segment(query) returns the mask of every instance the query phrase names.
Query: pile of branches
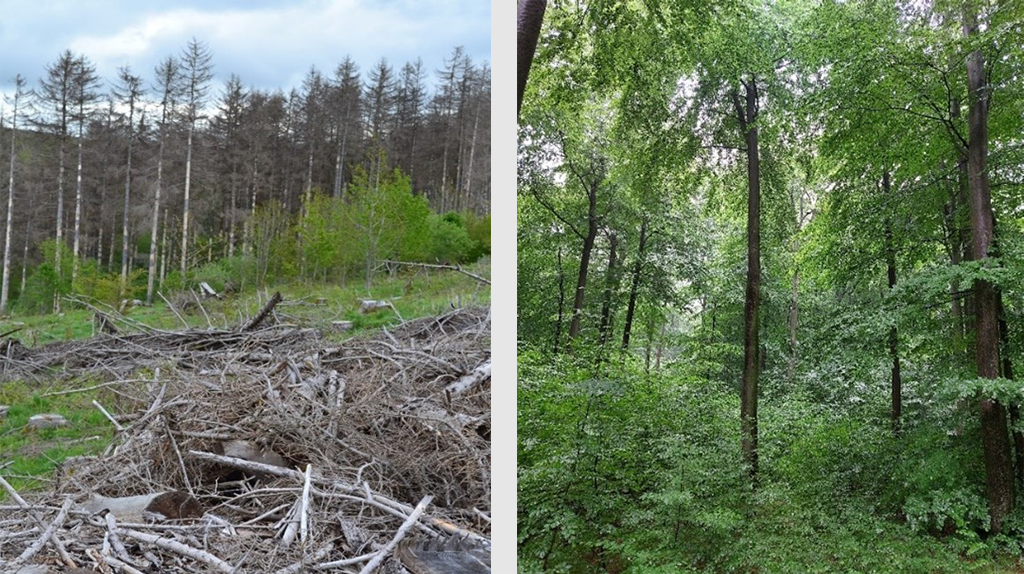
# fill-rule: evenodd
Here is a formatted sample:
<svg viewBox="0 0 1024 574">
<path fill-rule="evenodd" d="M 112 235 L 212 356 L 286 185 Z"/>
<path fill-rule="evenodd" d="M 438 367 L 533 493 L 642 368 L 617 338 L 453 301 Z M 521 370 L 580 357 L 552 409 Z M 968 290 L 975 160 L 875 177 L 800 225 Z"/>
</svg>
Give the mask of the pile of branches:
<svg viewBox="0 0 1024 574">
<path fill-rule="evenodd" d="M 60 563 L 119 572 L 293 572 L 320 570 L 347 572 L 489 572 L 490 428 L 490 316 L 486 309 L 469 309 L 404 323 L 394 329 L 328 346 L 316 331 L 278 328 L 246 331 L 149 332 L 115 338 L 131 345 L 108 345 L 115 337 L 106 335 L 81 344 L 69 343 L 28 351 L 17 368 L 34 369 L 56 364 L 119 374 L 98 385 L 116 393 L 121 410 L 108 416 L 118 432 L 104 455 L 67 459 L 46 493 L 35 493 L 26 501 L 0 478 L 16 503 L 0 507 L 0 564 Z M 164 368 L 124 378 L 127 367 L 152 364 Z M 58 348 L 77 355 L 57 359 Z"/>
</svg>

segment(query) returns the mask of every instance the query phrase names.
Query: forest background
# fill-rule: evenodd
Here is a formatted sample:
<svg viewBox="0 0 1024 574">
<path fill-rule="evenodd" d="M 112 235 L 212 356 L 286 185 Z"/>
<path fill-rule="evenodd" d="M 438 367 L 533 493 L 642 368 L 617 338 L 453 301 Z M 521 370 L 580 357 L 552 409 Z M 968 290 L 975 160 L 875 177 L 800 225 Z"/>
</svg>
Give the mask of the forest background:
<svg viewBox="0 0 1024 574">
<path fill-rule="evenodd" d="M 64 51 L 48 64 L 38 85 L 30 86 L 20 76 L 5 106 L 0 133 L 0 178 L 3 182 L 3 275 L 0 312 L 36 313 L 60 310 L 66 296 L 76 295 L 108 302 L 136 299 L 151 303 L 158 289 L 167 292 L 204 281 L 218 290 L 238 290 L 293 280 L 341 283 L 354 279 L 369 285 L 388 259 L 454 264 L 478 260 L 490 251 L 490 70 L 487 62 L 475 63 L 460 46 L 453 49 L 439 70 L 427 70 L 420 59 L 395 68 L 383 57 L 367 70 L 346 56 L 330 74 L 311 67 L 300 87 L 287 91 L 249 88 L 234 74 L 221 87 L 212 84 L 214 55 L 206 44 L 194 37 L 179 53 L 169 55 L 150 73 L 120 67 L 116 78 L 100 78 L 87 55 Z"/>
<path fill-rule="evenodd" d="M 520 2 L 541 7 L 543 25 L 518 118 L 518 553 L 521 572 L 1018 572 L 1024 540 L 1024 429 L 1018 410 L 1024 394 L 1012 371 L 1022 358 L 1024 253 L 1023 180 L 1024 13 L 1019 3 L 995 1 L 857 2 L 825 1 L 595 2 Z"/>
</svg>

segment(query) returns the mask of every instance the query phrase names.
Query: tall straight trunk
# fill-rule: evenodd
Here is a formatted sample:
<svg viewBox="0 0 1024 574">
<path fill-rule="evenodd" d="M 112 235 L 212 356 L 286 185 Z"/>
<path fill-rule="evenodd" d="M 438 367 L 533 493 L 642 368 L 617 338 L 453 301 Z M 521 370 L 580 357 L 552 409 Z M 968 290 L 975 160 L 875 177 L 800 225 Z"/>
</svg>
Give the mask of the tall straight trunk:
<svg viewBox="0 0 1024 574">
<path fill-rule="evenodd" d="M 585 299 L 585 293 L 590 260 L 598 229 L 597 218 L 597 194 L 599 182 L 595 180 L 591 182 L 588 194 L 588 233 L 584 239 L 573 308 L 573 313 L 568 336 L 570 343 L 578 336 L 581 326 L 581 321 Z"/>
<path fill-rule="evenodd" d="M 233 257 L 235 252 L 236 228 L 237 223 L 236 218 L 237 188 L 237 181 L 238 177 L 237 170 L 237 165 L 232 169 L 232 178 L 229 209 L 228 214 L 228 229 L 227 252 L 227 257 Z"/>
<path fill-rule="evenodd" d="M 744 103 L 735 91 L 732 95 L 737 114 L 746 143 L 748 192 L 747 242 L 747 270 L 744 312 L 744 358 L 741 385 L 741 449 L 751 477 L 756 482 L 758 467 L 758 387 L 760 368 L 759 313 L 761 273 L 760 260 L 760 191 L 759 168 L 758 129 L 756 124 L 758 111 L 758 96 L 755 78 L 743 83 L 745 90 Z"/>
<path fill-rule="evenodd" d="M 600 325 L 599 329 L 600 335 L 600 345 L 602 349 L 607 341 L 611 325 L 611 306 L 616 280 L 617 269 L 616 265 L 617 261 L 617 254 L 618 238 L 613 232 L 609 236 L 609 255 L 606 273 Z"/>
<path fill-rule="evenodd" d="M 475 151 L 477 139 L 480 111 L 481 104 L 478 104 L 473 129 L 473 135 L 471 139 L 468 162 L 466 182 L 466 187 L 467 207 L 469 204 L 468 199 L 470 195 L 472 187 L 472 176 L 473 172 Z"/>
<path fill-rule="evenodd" d="M 101 269 L 105 271 L 109 271 L 109 267 L 103 269 L 103 262 L 104 248 L 103 244 L 104 238 L 104 227 L 103 223 L 105 214 L 103 207 L 106 203 L 107 188 L 105 179 L 103 183 L 100 187 L 100 211 L 97 216 L 99 221 L 98 230 L 98 238 L 97 261 Z M 111 228 L 112 233 L 117 222 L 113 222 Z M 112 250 L 114 238 L 110 237 Z"/>
<path fill-rule="evenodd" d="M 168 234 L 169 220 L 166 206 L 163 211 L 163 218 L 164 224 L 162 228 L 161 247 L 160 270 L 159 280 L 162 286 L 166 280 L 167 266 L 167 262 L 171 255 L 169 251 L 170 247 L 168 243 Z"/>
<path fill-rule="evenodd" d="M 973 50 L 966 59 L 969 93 L 968 141 L 967 162 L 969 185 L 973 259 L 984 263 L 990 256 L 994 225 L 987 169 L 988 134 L 987 125 L 989 99 L 984 57 L 980 50 Z M 1005 407 L 999 401 L 988 397 L 982 397 L 980 404 L 981 423 L 991 532 L 998 533 L 1002 531 L 1003 521 L 1014 507 L 1014 482 Z M 976 329 L 977 333 L 975 354 L 978 376 L 982 378 L 994 379 L 1000 376 L 998 337 L 998 298 L 995 286 L 986 280 L 975 280 Z M 978 27 L 977 16 L 968 6 L 964 13 L 963 34 L 969 38 L 976 36 Z"/>
<path fill-rule="evenodd" d="M 8 305 L 11 251 L 11 240 L 15 170 L 17 119 L 21 85 L 21 75 L 16 78 L 17 85 L 14 100 L 14 107 L 12 117 L 8 196 L 6 219 L 2 279 L 2 287 L 0 287 L 0 315 L 6 314 Z"/>
<path fill-rule="evenodd" d="M 55 252 L 55 271 L 58 278 L 62 277 L 61 266 L 62 260 L 64 204 L 64 198 L 63 185 L 66 159 L 65 142 L 66 137 L 62 134 L 59 149 L 58 188 L 56 223 L 56 233 L 55 237 L 57 245 Z M 59 311 L 59 296 L 55 301 L 55 310 Z"/>
<path fill-rule="evenodd" d="M 888 339 L 889 352 L 892 360 L 891 375 L 891 425 L 893 432 L 898 432 L 900 425 L 902 402 L 902 384 L 900 368 L 900 361 L 898 351 L 898 330 L 895 324 L 890 327 Z M 885 241 L 888 285 L 890 292 L 894 289 L 897 281 L 895 255 L 891 222 L 887 220 L 884 231 Z M 883 174 L 883 187 L 884 193 L 887 198 L 891 196 L 890 174 L 887 170 Z"/>
<path fill-rule="evenodd" d="M 31 236 L 32 226 L 32 219 L 30 219 L 28 231 L 25 236 L 25 240 L 23 248 L 23 255 L 20 286 L 19 294 L 23 294 L 25 293 L 27 277 L 28 259 L 29 241 Z"/>
<path fill-rule="evenodd" d="M 190 187 L 194 126 L 194 120 L 190 125 L 188 134 L 186 160 L 186 177 L 184 189 L 184 201 L 182 221 L 181 253 L 180 268 L 183 280 L 187 269 L 188 248 L 190 213 Z"/>
<path fill-rule="evenodd" d="M 520 111 L 524 92 L 537 44 L 545 10 L 548 0 L 519 0 L 517 8 L 517 118 Z"/>
<path fill-rule="evenodd" d="M 74 222 L 73 241 L 72 283 L 76 280 L 79 271 L 80 249 L 80 227 L 82 208 L 82 175 L 84 110 L 80 110 L 77 153 L 76 190 L 76 198 Z"/>
<path fill-rule="evenodd" d="M 644 217 L 641 223 L 640 235 L 638 245 L 637 257 L 633 267 L 630 294 L 624 326 L 622 344 L 622 350 L 628 350 L 630 341 L 632 326 L 634 319 L 643 265 L 644 265 L 645 252 L 647 241 L 648 218 Z"/>
<path fill-rule="evenodd" d="M 128 273 L 129 261 L 127 256 L 129 239 L 129 221 L 131 185 L 133 141 L 134 137 L 133 128 L 134 99 L 131 101 L 129 112 L 127 150 L 126 171 L 124 201 L 122 233 L 121 289 L 122 298 L 126 295 L 127 289 Z"/>
<path fill-rule="evenodd" d="M 150 244 L 149 265 L 146 300 L 148 304 L 153 304 L 154 289 L 157 269 L 157 244 L 161 204 L 163 160 L 165 142 L 162 132 L 161 134 L 158 155 L 157 173 L 154 202 L 152 216 Z M 166 228 L 164 236 L 166 239 Z M 161 280 L 163 275 L 161 272 Z"/>
</svg>

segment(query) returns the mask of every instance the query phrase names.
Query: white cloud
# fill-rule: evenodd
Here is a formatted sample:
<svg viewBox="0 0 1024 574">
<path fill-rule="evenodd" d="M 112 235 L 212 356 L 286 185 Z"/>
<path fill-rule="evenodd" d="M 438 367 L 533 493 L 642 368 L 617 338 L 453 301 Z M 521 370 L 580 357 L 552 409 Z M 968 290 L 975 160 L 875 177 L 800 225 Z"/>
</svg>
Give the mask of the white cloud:
<svg viewBox="0 0 1024 574">
<path fill-rule="evenodd" d="M 220 79 L 236 72 L 244 82 L 266 87 L 293 87 L 312 64 L 329 73 L 347 53 L 366 70 L 382 56 L 397 67 L 418 57 L 423 57 L 429 71 L 441 66 L 442 59 L 454 45 L 466 44 L 475 60 L 489 60 L 489 6 L 482 2 L 457 2 L 453 0 L 414 3 L 407 0 L 374 3 L 356 0 L 308 0 L 277 7 L 214 10 L 180 9 L 144 15 L 112 34 L 84 34 L 73 36 L 68 45 L 74 52 L 84 54 L 95 63 L 101 76 L 112 79 L 117 67 L 131 63 L 135 72 L 149 76 L 154 65 L 167 55 L 178 54 L 192 36 L 209 45 L 214 55 L 215 72 Z"/>
</svg>

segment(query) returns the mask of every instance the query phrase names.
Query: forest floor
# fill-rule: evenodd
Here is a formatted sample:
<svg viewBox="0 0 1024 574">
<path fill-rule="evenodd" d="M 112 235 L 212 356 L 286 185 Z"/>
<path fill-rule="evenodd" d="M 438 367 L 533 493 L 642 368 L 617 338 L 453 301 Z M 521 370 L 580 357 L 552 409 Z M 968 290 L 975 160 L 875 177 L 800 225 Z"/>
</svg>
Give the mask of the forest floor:
<svg viewBox="0 0 1024 574">
<path fill-rule="evenodd" d="M 319 286 L 290 286 L 215 299 L 179 295 L 160 307 L 112 310 L 90 301 L 91 311 L 74 310 L 55 317 L 22 317 L 0 325 L 6 331 L 19 326 L 29 345 L 6 340 L 0 379 L 0 404 L 10 405 L 0 424 L 0 503 L 9 519 L 0 521 L 0 562 L 17 571 L 22 564 L 50 573 L 61 565 L 137 571 L 295 572 L 309 568 L 340 571 L 384 565 L 386 571 L 481 571 L 490 558 L 490 340 L 489 285 L 455 271 L 407 270 L 368 289 Z M 29 418 L 44 413 L 60 414 L 68 422 L 59 428 L 35 428 Z M 104 314 L 118 331 L 92 333 L 93 316 Z M 388 306 L 370 313 L 358 310 L 364 300 L 386 301 Z M 478 276 L 490 275 L 486 261 L 471 269 Z"/>
<path fill-rule="evenodd" d="M 201 299 L 202 308 L 194 302 L 191 293 L 170 297 L 177 314 L 160 299 L 153 306 L 128 308 L 124 313 L 127 318 L 157 329 L 208 328 L 230 328 L 253 316 L 267 300 L 269 292 L 280 291 L 284 300 L 275 309 L 278 320 L 301 327 L 323 329 L 327 340 L 340 341 L 358 333 L 416 318 L 437 315 L 454 308 L 487 306 L 490 302 L 490 288 L 469 277 L 449 270 L 404 270 L 395 277 L 382 277 L 368 290 L 360 280 L 344 286 L 320 284 L 289 284 L 226 296 L 222 299 Z M 17 490 L 44 488 L 51 480 L 50 473 L 68 457 L 99 454 L 109 445 L 114 432 L 109 421 L 91 402 L 96 401 L 115 410 L 122 402 L 117 393 L 103 388 L 85 392 L 62 393 L 90 386 L 96 375 L 56 376 L 46 381 L 7 380 L 0 384 L 0 405 L 10 406 L 6 418 L 0 418 L 0 471 Z M 29 349 L 56 342 L 88 339 L 95 334 L 94 311 L 80 307 L 57 314 L 11 316 L 0 320 L 0 333 L 20 328 L 13 336 Z M 66 427 L 25 432 L 29 417 L 43 412 L 63 415 L 72 424 Z M 392 303 L 395 309 L 369 314 L 359 312 L 360 299 L 384 300 Z M 484 260 L 466 268 L 471 272 L 486 277 L 490 275 L 490 262 Z M 340 333 L 329 328 L 333 321 L 352 321 L 352 330 Z M 0 502 L 8 495 L 0 490 Z"/>
</svg>

